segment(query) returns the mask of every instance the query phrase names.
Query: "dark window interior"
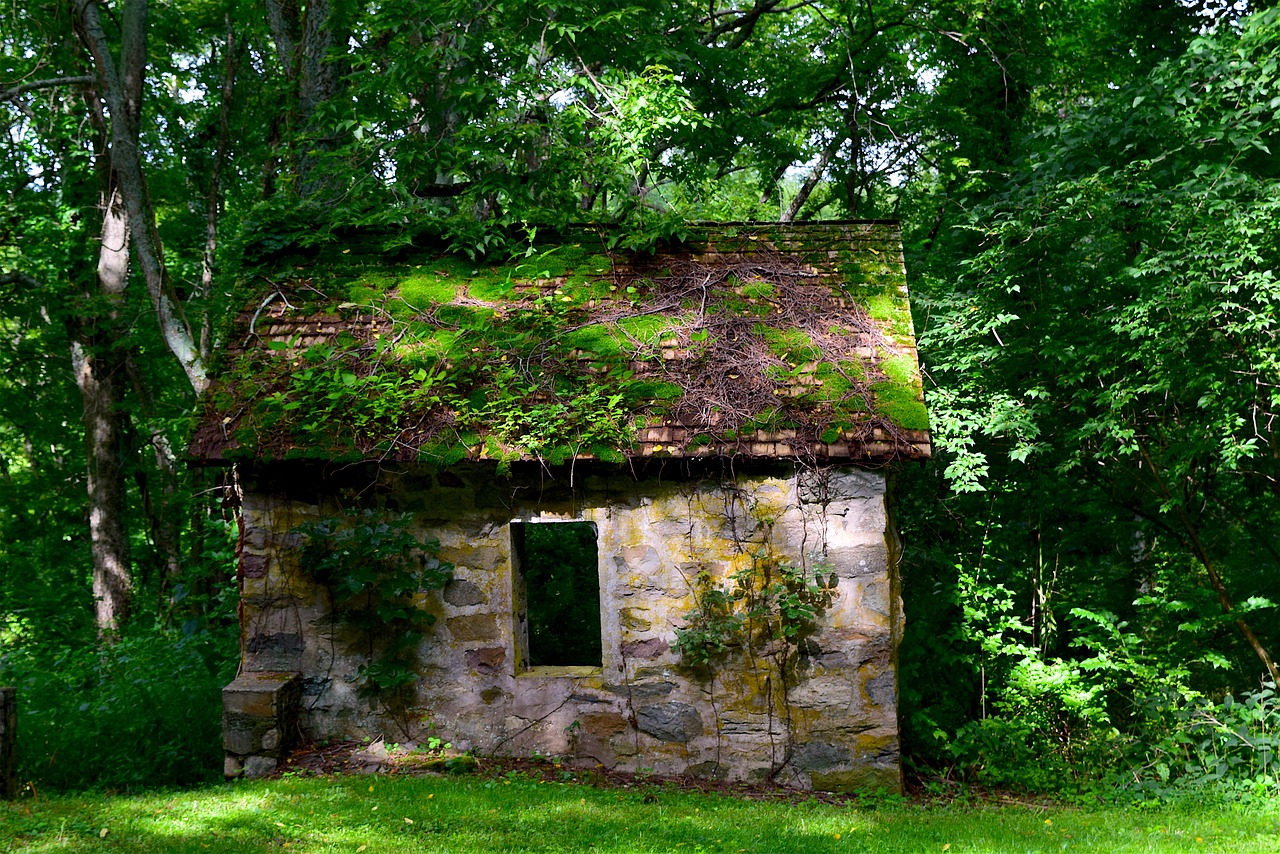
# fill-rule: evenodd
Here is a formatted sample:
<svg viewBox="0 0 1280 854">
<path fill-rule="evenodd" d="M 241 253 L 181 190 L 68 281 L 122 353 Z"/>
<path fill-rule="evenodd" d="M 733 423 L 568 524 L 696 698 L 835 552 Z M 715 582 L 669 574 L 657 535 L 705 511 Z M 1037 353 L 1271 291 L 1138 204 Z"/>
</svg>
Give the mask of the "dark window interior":
<svg viewBox="0 0 1280 854">
<path fill-rule="evenodd" d="M 527 613 L 527 666 L 602 666 L 602 650 L 596 525 L 586 522 L 513 524 L 513 532 L 524 584 Z"/>
</svg>

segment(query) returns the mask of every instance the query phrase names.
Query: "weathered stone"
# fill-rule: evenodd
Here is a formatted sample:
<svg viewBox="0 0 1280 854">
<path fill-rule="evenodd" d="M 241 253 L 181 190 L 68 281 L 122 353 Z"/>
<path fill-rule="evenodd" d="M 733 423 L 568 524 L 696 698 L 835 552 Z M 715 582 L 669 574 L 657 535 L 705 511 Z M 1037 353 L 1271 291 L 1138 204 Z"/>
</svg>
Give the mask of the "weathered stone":
<svg viewBox="0 0 1280 854">
<path fill-rule="evenodd" d="M 260 718 L 242 716 L 224 712 L 223 721 L 223 749 L 230 753 L 242 755 L 258 752 L 261 748 L 261 734 L 270 726 L 264 724 Z"/>
<path fill-rule="evenodd" d="M 815 741 L 794 745 L 791 762 L 798 769 L 808 771 L 823 771 L 848 765 L 851 760 L 851 752 L 847 746 Z"/>
<path fill-rule="evenodd" d="M 440 736 L 483 752 L 543 752 L 608 767 L 741 780 L 756 772 L 784 785 L 855 785 L 839 774 L 855 769 L 897 767 L 893 664 L 900 615 L 891 540 L 876 474 L 843 479 L 838 474 L 802 503 L 794 467 L 757 462 L 733 475 L 714 461 L 691 461 L 656 478 L 592 464 L 579 467 L 574 490 L 553 470 L 515 465 L 510 475 L 495 476 L 491 463 L 450 467 L 448 476 L 407 463 L 342 475 L 339 498 L 315 471 L 306 490 L 289 487 L 293 463 L 281 464 L 271 481 L 277 491 L 246 496 L 244 553 L 264 558 L 262 578 L 245 579 L 241 597 L 247 645 L 244 669 L 252 671 L 283 665 L 306 673 L 301 720 L 290 731 L 269 716 L 227 714 L 228 769 L 239 774 L 246 757 L 273 760 L 272 739 L 300 729 L 317 738 L 399 737 L 385 710 L 370 706 L 358 695 L 357 670 L 368 663 L 368 640 L 345 624 L 336 630 L 325 591 L 298 567 L 297 555 L 280 550 L 281 535 L 306 519 L 317 519 L 359 506 L 410 508 L 413 536 L 440 541 L 439 558 L 457 566 L 458 578 L 438 593 L 416 597 L 419 604 L 438 619 L 416 651 L 419 673 L 409 714 L 428 716 Z M 838 594 L 798 650 L 787 691 L 787 715 L 776 667 L 763 649 L 732 649 L 707 672 L 687 670 L 670 644 L 694 607 L 698 575 L 723 588 L 765 547 L 772 557 L 798 565 L 823 552 L 838 576 Z M 603 646 L 600 667 L 547 666 L 512 672 L 522 648 L 519 610 L 525 602 L 509 529 L 512 519 L 594 523 L 603 568 L 599 598 Z M 795 744 L 787 767 L 775 768 L 780 745 Z M 364 771 L 386 770 L 386 763 L 370 756 Z M 753 441 L 787 443 L 783 436 Z"/>
<path fill-rule="evenodd" d="M 486 601 L 487 597 L 483 589 L 473 582 L 465 579 L 454 579 L 447 583 L 444 589 L 443 597 L 445 602 L 456 607 L 472 606 L 482 604 Z"/>
<path fill-rule="evenodd" d="M 246 643 L 246 651 L 253 654 L 266 653 L 289 654 L 299 654 L 304 650 L 305 644 L 302 636 L 296 633 L 274 633 L 270 634 L 260 633 L 250 637 Z"/>
<path fill-rule="evenodd" d="M 268 559 L 265 555 L 249 553 L 245 552 L 241 556 L 240 564 L 244 577 L 252 579 L 265 577 L 268 569 Z"/>
<path fill-rule="evenodd" d="M 614 694 L 635 699 L 645 699 L 669 695 L 676 687 L 673 682 L 630 682 L 619 685 L 605 685 L 604 689 Z"/>
<path fill-rule="evenodd" d="M 578 691 L 570 694 L 569 699 L 571 702 L 583 704 L 583 708 L 603 704 L 612 705 L 615 700 L 586 691 Z"/>
<path fill-rule="evenodd" d="M 620 568 L 633 572 L 648 574 L 657 573 L 661 568 L 661 559 L 656 550 L 651 546 L 632 546 L 622 549 L 616 560 Z"/>
<path fill-rule="evenodd" d="M 847 714 L 855 696 L 854 686 L 850 684 L 846 674 L 837 673 L 813 677 L 805 680 L 791 689 L 788 695 L 792 705 L 796 708 L 824 712 L 842 710 Z"/>
<path fill-rule="evenodd" d="M 649 609 L 623 608 L 620 612 L 620 624 L 623 629 L 632 632 L 646 632 L 652 629 L 653 622 L 640 614 L 649 614 Z"/>
<path fill-rule="evenodd" d="M 727 778 L 728 774 L 728 769 L 720 763 L 712 760 L 689 766 L 685 769 L 685 773 L 690 776 L 696 778 L 712 780 L 723 780 Z"/>
<path fill-rule="evenodd" d="M 816 772 L 811 774 L 812 785 L 815 790 L 848 793 L 864 792 L 869 793 L 880 791 L 891 793 L 901 793 L 901 772 L 897 766 L 889 767 L 867 766 L 848 770 Z"/>
<path fill-rule="evenodd" d="M 506 649 L 501 647 L 489 647 L 480 649 L 468 650 L 465 654 L 465 659 L 468 667 L 472 668 L 482 673 L 491 673 L 498 672 L 502 667 L 506 658 Z"/>
<path fill-rule="evenodd" d="M 262 672 L 297 670 L 301 665 L 301 660 L 305 647 L 305 642 L 301 635 L 296 633 L 260 633 L 252 636 L 247 640 L 245 650 L 249 669 Z"/>
<path fill-rule="evenodd" d="M 899 754 L 899 740 L 895 727 L 891 730 L 870 731 L 860 734 L 856 737 L 854 754 L 856 759 L 866 764 L 877 765 L 890 765 L 897 766 Z"/>
<path fill-rule="evenodd" d="M 873 704 L 889 708 L 896 708 L 897 694 L 896 676 L 892 670 L 887 670 L 867 680 L 865 684 L 867 696 Z"/>
<path fill-rule="evenodd" d="M 223 689 L 223 699 L 224 711 L 228 713 L 237 713 L 248 718 L 273 719 L 282 705 L 282 695 L 290 681 L 272 678 L 277 674 L 261 673 L 247 673 L 238 678 Z"/>
<path fill-rule="evenodd" d="M 584 732 L 603 740 L 631 728 L 627 718 L 617 712 L 603 712 L 584 715 L 581 719 L 581 725 Z"/>
<path fill-rule="evenodd" d="M 747 717 L 732 717 L 726 716 L 721 718 L 720 735 L 725 736 L 740 736 L 764 738 L 770 735 L 784 735 L 777 721 L 772 721 L 765 715 Z"/>
<path fill-rule="evenodd" d="M 302 680 L 301 692 L 303 696 L 314 697 L 322 695 L 329 687 L 332 680 L 319 676 L 310 676 Z"/>
<path fill-rule="evenodd" d="M 244 771 L 244 764 L 242 758 L 229 754 L 224 757 L 224 777 L 229 780 L 239 777 Z"/>
<path fill-rule="evenodd" d="M 671 675 L 669 668 L 649 666 L 651 667 L 638 667 L 634 672 L 633 677 L 633 681 L 640 681 L 656 679 L 665 679 Z"/>
<path fill-rule="evenodd" d="M 833 502 L 825 506 L 824 515 L 829 523 L 828 530 L 831 539 L 839 539 L 870 541 L 874 537 L 883 536 L 888 524 L 887 514 L 883 501 L 876 499 L 849 499 L 851 500 Z"/>
<path fill-rule="evenodd" d="M 647 639 L 623 643 L 620 648 L 621 653 L 624 658 L 649 660 L 657 659 L 670 650 L 670 645 L 666 640 L 659 638 L 651 638 Z"/>
<path fill-rule="evenodd" d="M 860 498 L 878 498 L 886 492 L 885 477 L 879 473 L 847 468 L 845 469 L 819 469 L 802 472 L 798 479 L 798 494 L 803 503 L 827 504 L 833 501 Z"/>
<path fill-rule="evenodd" d="M 450 618 L 446 621 L 453 641 L 480 641 L 494 639 L 498 633 L 496 616 L 492 614 L 478 614 Z"/>
<path fill-rule="evenodd" d="M 646 706 L 636 709 L 637 729 L 661 741 L 682 743 L 687 742 L 704 732 L 704 726 L 700 715 L 694 707 L 684 703 L 673 702 Z"/>
<path fill-rule="evenodd" d="M 255 755 L 244 758 L 243 776 L 248 779 L 255 779 L 270 775 L 276 771 L 279 766 L 279 761 L 273 757 Z"/>
<path fill-rule="evenodd" d="M 285 755 L 290 747 L 287 736 L 297 731 L 297 719 L 301 694 L 301 677 L 295 673 L 250 673 L 243 674 L 223 689 L 223 747 L 228 754 L 243 758 L 245 776 L 250 776 L 251 761 L 255 759 L 270 759 L 272 769 L 278 757 Z M 265 766 L 260 762 L 252 767 L 260 768 Z"/>
</svg>

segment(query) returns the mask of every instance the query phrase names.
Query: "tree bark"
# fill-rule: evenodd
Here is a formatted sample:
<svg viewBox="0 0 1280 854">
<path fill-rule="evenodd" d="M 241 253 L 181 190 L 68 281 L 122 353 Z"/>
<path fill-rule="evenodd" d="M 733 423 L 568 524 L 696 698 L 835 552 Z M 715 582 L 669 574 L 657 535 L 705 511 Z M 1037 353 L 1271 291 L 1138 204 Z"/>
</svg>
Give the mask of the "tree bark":
<svg viewBox="0 0 1280 854">
<path fill-rule="evenodd" d="M 817 162 L 805 180 L 796 196 L 791 202 L 787 210 L 782 214 L 781 222 L 793 222 L 825 173 L 828 166 L 841 145 L 848 136 L 841 132 L 837 132 L 832 140 L 821 153 Z"/>
<path fill-rule="evenodd" d="M 103 218 L 96 278 L 97 294 L 85 294 L 91 302 L 96 295 L 107 304 L 104 312 L 96 312 L 72 329 L 71 359 L 75 380 L 81 395 L 86 444 L 87 484 L 89 504 L 89 528 L 92 556 L 92 585 L 98 634 L 105 638 L 116 636 L 129 615 L 132 602 L 131 563 L 127 525 L 125 490 L 124 415 L 120 405 L 123 386 L 123 364 L 112 345 L 129 273 L 129 229 L 118 190 L 110 184 L 103 195 Z"/>
<path fill-rule="evenodd" d="M 101 24 L 96 0 L 77 0 L 78 32 L 93 58 L 100 95 L 106 104 L 110 115 L 110 157 L 127 217 L 131 243 L 166 345 L 179 362 L 196 393 L 201 394 L 208 385 L 205 363 L 167 276 L 153 210 L 147 190 L 139 143 L 139 117 L 146 63 L 146 36 L 147 0 L 124 0 L 122 19 L 121 68 L 117 67 Z"/>
<path fill-rule="evenodd" d="M 345 48 L 348 34 L 335 30 L 333 8 L 330 0 L 305 0 L 305 7 L 299 17 L 296 5 L 284 0 L 266 0 L 267 19 L 278 58 L 294 91 L 292 109 L 294 171 L 293 192 L 295 197 L 323 202 L 338 198 L 347 188 L 336 186 L 328 170 L 317 168 L 336 145 L 333 133 L 316 122 L 316 115 L 322 105 L 332 99 L 338 91 L 345 66 L 335 55 L 337 48 Z"/>
<path fill-rule="evenodd" d="M 1248 645 L 1263 665 L 1272 681 L 1280 686 L 1280 670 L 1248 622 L 1235 612 L 1234 606 L 1224 581 L 1218 572 L 1216 563 L 1205 546 L 1199 528 L 1187 513 L 1184 505 L 1174 500 L 1164 479 L 1145 443 L 1138 442 L 1143 462 L 1151 474 L 1159 494 L 1165 502 L 1173 504 L 1174 513 L 1182 530 L 1182 537 L 1196 559 L 1206 571 L 1212 588 L 1224 613 L 1231 615 L 1233 621 Z"/>
<path fill-rule="evenodd" d="M 222 199 L 221 186 L 221 174 L 228 156 L 230 146 L 229 115 L 238 57 L 234 31 L 230 14 L 225 17 L 226 29 L 224 52 L 223 76 L 220 91 L 220 105 L 218 141 L 210 176 L 208 193 L 206 201 L 206 237 L 202 265 L 201 281 L 199 294 L 206 307 L 201 318 L 198 347 L 201 359 L 207 364 L 211 358 L 213 346 L 212 315 L 206 305 L 212 293 L 217 247 L 217 228 Z"/>
</svg>

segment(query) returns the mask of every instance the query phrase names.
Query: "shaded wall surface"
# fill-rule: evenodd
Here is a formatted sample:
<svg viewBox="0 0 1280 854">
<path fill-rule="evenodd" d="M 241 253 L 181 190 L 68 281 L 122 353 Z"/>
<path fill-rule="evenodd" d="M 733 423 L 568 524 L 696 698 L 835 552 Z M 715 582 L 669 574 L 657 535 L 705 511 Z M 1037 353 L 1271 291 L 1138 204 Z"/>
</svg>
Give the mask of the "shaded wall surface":
<svg viewBox="0 0 1280 854">
<path fill-rule="evenodd" d="M 301 674 L 300 727 L 310 737 L 442 738 L 484 754 L 551 755 L 627 770 L 778 782 L 822 789 L 899 788 L 896 651 L 902 620 L 896 568 L 896 542 L 887 510 L 885 474 L 849 468 L 809 469 L 783 463 L 735 471 L 719 466 L 633 472 L 630 468 L 580 465 L 575 472 L 527 469 L 500 476 L 492 466 L 368 468 L 279 463 L 243 471 L 243 526 L 240 561 L 244 672 Z M 454 565 L 453 580 L 442 590 L 418 594 L 416 604 L 437 618 L 417 652 L 420 679 L 408 707 L 392 713 L 357 695 L 357 670 L 367 661 L 368 645 L 333 618 L 331 593 L 300 568 L 300 524 L 369 507 L 408 518 L 415 536 L 440 541 L 438 557 Z M 596 526 L 599 601 L 581 604 L 601 611 L 602 661 L 569 666 L 527 667 L 524 592 L 512 523 L 590 522 Z M 781 565 L 822 572 L 835 597 L 796 643 L 743 642 L 703 669 L 689 666 L 675 647 L 676 631 L 698 605 L 698 592 Z"/>
</svg>

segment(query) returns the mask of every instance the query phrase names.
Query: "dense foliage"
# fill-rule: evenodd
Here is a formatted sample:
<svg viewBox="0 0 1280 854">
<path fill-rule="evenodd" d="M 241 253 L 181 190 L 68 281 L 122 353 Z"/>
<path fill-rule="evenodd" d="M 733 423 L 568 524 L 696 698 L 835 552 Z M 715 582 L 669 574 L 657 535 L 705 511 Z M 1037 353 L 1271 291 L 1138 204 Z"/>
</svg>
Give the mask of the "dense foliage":
<svg viewBox="0 0 1280 854">
<path fill-rule="evenodd" d="M 894 217 L 902 219 L 938 460 L 900 473 L 907 637 L 902 649 L 904 742 L 921 774 L 1038 789 L 1096 785 L 1109 776 L 1149 795 L 1235 779 L 1238 792 L 1276 791 L 1274 650 L 1280 639 L 1276 421 L 1280 400 L 1276 330 L 1280 18 L 1251 4 L 1198 0 L 947 0 L 755 0 L 751 3 L 403 0 L 373 4 L 37 0 L 8 7 L 0 18 L 0 675 L 23 686 L 23 779 L 62 787 L 186 780 L 194 767 L 217 773 L 217 687 L 236 655 L 232 601 L 234 492 L 208 472 L 183 468 L 180 455 L 229 311 L 264 296 L 274 266 L 373 226 L 501 261 L 567 222 L 605 223 L 631 248 L 679 237 L 687 219 Z M 145 706 L 166 721 L 130 721 Z"/>
</svg>

